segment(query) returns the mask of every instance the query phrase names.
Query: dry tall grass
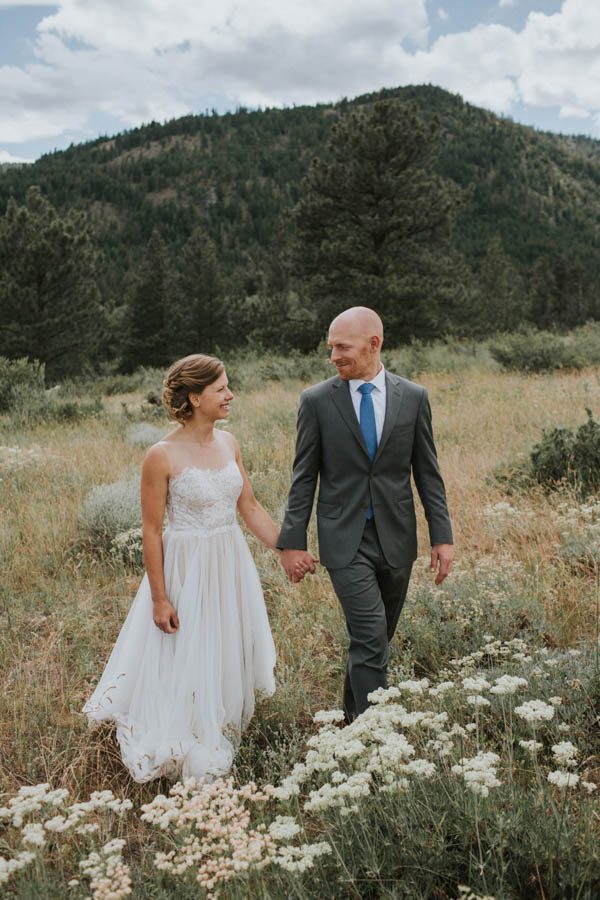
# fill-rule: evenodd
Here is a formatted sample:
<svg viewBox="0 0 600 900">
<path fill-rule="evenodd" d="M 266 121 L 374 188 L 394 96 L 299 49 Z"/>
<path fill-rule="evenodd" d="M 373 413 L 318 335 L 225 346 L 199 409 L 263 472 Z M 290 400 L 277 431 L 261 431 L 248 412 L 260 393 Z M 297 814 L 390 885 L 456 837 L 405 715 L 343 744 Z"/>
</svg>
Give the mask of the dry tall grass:
<svg viewBox="0 0 600 900">
<path fill-rule="evenodd" d="M 149 800 L 160 786 L 135 786 L 122 769 L 113 736 L 108 730 L 88 731 L 79 710 L 101 670 L 140 579 L 116 564 L 90 554 L 78 517 L 86 494 L 95 485 L 116 480 L 140 462 L 144 451 L 127 443 L 127 422 L 120 413 L 120 398 L 112 398 L 102 418 L 71 425 L 39 426 L 30 431 L 10 432 L 7 420 L 0 422 L 0 443 L 25 447 L 40 446 L 42 461 L 16 469 L 1 469 L 0 700 L 0 772 L 3 790 L 12 791 L 22 783 L 48 781 L 83 796 L 96 789 L 109 788 L 132 799 Z M 439 454 L 454 523 L 457 556 L 465 565 L 483 555 L 509 554 L 537 574 L 540 596 L 545 596 L 558 640 L 570 640 L 593 627 L 594 585 L 552 560 L 557 534 L 549 514 L 552 502 L 539 491 L 518 500 L 534 514 L 529 532 L 497 537 L 484 522 L 483 507 L 504 498 L 501 489 L 486 479 L 497 463 L 525 455 L 547 426 L 580 424 L 585 418 L 585 406 L 600 415 L 600 377 L 590 370 L 581 373 L 526 377 L 471 371 L 458 376 L 430 375 L 421 379 L 430 391 Z M 273 556 L 250 540 L 262 579 L 278 651 L 278 693 L 260 709 L 247 740 L 266 751 L 273 736 L 290 741 L 315 710 L 338 702 L 346 640 L 343 622 L 327 576 L 323 571 L 298 587 L 288 585 Z M 301 384 L 269 384 L 260 392 L 236 396 L 229 427 L 238 437 L 257 496 L 276 519 L 280 518 L 286 495 L 293 453 L 296 400 Z M 428 554 L 427 535 L 420 515 L 420 552 Z M 242 750 L 240 767 L 251 763 Z"/>
</svg>

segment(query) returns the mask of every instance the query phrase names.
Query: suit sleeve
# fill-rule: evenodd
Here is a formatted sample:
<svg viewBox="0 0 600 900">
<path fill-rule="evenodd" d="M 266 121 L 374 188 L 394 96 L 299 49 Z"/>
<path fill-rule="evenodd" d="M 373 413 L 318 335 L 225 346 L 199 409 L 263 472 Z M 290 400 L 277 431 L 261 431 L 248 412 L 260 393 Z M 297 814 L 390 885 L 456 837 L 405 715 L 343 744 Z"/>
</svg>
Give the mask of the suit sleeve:
<svg viewBox="0 0 600 900">
<path fill-rule="evenodd" d="M 412 458 L 412 469 L 415 482 L 427 519 L 431 545 L 453 543 L 451 523 L 447 506 L 445 487 L 439 467 L 433 434 L 431 409 L 426 389 L 422 395 L 417 417 Z"/>
<path fill-rule="evenodd" d="M 316 413 L 307 394 L 303 392 L 300 397 L 297 421 L 297 432 L 295 456 L 293 467 L 292 481 L 289 493 L 282 526 L 277 545 L 278 549 L 307 549 L 307 529 L 311 514 L 321 461 L 321 442 L 319 425 Z"/>
</svg>

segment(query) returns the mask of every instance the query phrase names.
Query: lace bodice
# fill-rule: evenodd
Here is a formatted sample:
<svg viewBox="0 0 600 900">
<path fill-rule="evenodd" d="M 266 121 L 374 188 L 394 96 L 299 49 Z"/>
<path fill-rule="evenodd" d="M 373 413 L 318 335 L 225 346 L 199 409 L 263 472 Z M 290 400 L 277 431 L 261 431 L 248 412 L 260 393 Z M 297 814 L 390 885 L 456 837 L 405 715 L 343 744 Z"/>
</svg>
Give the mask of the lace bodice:
<svg viewBox="0 0 600 900">
<path fill-rule="evenodd" d="M 236 524 L 236 505 L 243 486 L 242 476 L 235 460 L 230 460 L 225 466 L 217 469 L 207 469 L 194 466 L 189 466 L 170 478 L 167 497 L 167 513 L 170 530 L 179 531 L 195 530 L 210 535 L 218 531 L 228 529 Z"/>
</svg>

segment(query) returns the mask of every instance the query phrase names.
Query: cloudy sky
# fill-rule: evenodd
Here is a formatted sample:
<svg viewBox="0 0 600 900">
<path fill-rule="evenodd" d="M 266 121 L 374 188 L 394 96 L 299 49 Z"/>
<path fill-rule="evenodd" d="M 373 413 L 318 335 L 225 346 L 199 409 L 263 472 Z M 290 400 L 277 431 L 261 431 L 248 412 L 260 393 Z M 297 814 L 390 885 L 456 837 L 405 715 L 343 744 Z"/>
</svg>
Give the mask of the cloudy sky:
<svg viewBox="0 0 600 900">
<path fill-rule="evenodd" d="M 0 161 L 31 160 L 48 151 L 141 124 L 214 108 L 223 111 L 239 106 L 279 106 L 332 101 L 385 87 L 430 82 L 460 94 L 471 102 L 539 128 L 600 137 L 600 0 L 302 0 L 46 0 L 0 0 Z"/>
</svg>

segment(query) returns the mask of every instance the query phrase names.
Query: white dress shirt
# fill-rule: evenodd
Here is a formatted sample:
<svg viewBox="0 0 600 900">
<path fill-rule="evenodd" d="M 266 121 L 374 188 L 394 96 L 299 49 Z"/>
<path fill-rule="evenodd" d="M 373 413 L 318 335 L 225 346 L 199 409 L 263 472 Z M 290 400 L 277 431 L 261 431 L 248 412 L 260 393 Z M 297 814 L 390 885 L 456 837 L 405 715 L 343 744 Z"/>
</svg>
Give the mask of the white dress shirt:
<svg viewBox="0 0 600 900">
<path fill-rule="evenodd" d="M 374 389 L 371 393 L 371 397 L 373 401 L 377 438 L 378 445 L 380 441 L 385 417 L 386 401 L 386 393 L 385 370 L 382 364 L 379 372 L 369 383 L 373 384 Z M 358 421 L 360 422 L 360 407 L 362 396 L 359 390 L 360 386 L 365 382 L 359 379 L 350 379 L 349 384 L 350 392 L 353 404 Z"/>
</svg>

